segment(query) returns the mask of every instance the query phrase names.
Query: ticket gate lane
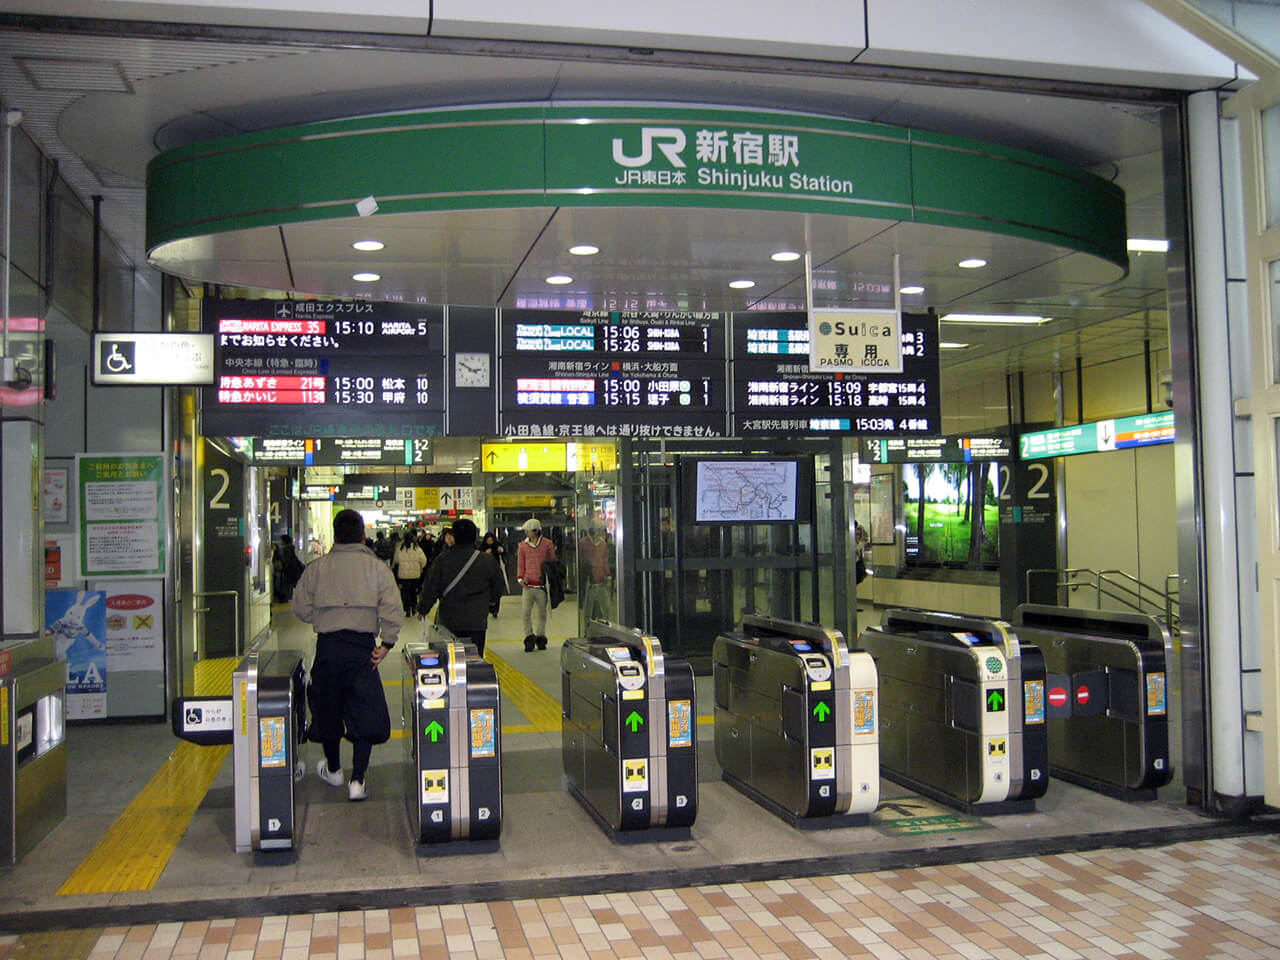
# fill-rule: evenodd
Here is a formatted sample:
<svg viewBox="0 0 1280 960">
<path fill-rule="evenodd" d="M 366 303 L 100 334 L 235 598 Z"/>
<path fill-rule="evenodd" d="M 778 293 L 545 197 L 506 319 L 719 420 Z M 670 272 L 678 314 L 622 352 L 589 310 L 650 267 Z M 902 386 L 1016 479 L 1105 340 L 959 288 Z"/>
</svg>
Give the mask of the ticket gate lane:
<svg viewBox="0 0 1280 960">
<path fill-rule="evenodd" d="M 1044 672 L 1040 651 L 1025 644 L 1001 621 L 922 611 L 887 610 L 881 625 L 868 628 L 859 639 L 859 647 L 874 655 L 880 676 L 882 723 L 881 754 L 884 776 L 916 791 L 972 813 L 985 814 L 1029 811 L 1048 786 L 1042 701 Z"/>
<path fill-rule="evenodd" d="M 304 654 L 297 650 L 265 650 L 261 645 L 242 659 L 232 675 L 232 696 L 176 698 L 172 705 L 171 725 L 176 736 L 200 745 L 232 744 L 234 807 L 234 845 L 237 853 L 278 854 L 296 851 L 302 832 L 306 806 L 300 805 L 297 784 L 304 771 L 298 752 L 307 735 L 306 668 Z"/>
<path fill-rule="evenodd" d="M 569 789 L 592 817 L 617 843 L 685 838 L 697 814 L 696 708 L 692 669 L 685 661 L 667 659 L 657 638 L 603 621 L 589 623 L 586 637 L 567 639 L 561 650 L 562 692 L 562 762 Z"/>
<path fill-rule="evenodd" d="M 1169 751 L 1167 666 L 1171 658 L 1172 640 L 1168 628 L 1150 616 L 1117 611 L 1095 611 L 1031 604 L 1019 607 L 1014 616 L 1020 634 L 1035 639 L 1046 656 L 1046 705 L 1052 775 L 1128 801 L 1156 799 L 1156 790 L 1172 781 L 1173 769 Z"/>
<path fill-rule="evenodd" d="M 502 822 L 501 744 L 499 690 L 494 667 L 480 659 L 475 646 L 461 643 L 444 629 L 426 623 L 423 640 L 404 643 L 404 674 L 402 688 L 402 718 L 407 728 L 404 794 L 412 833 L 422 852 L 440 853 L 496 849 Z"/>
<path fill-rule="evenodd" d="M 879 796 L 877 694 L 874 662 L 868 654 L 849 655 L 842 634 L 815 625 L 751 616 L 744 619 L 741 630 L 719 635 L 713 647 L 713 685 L 715 693 L 715 746 L 724 779 L 741 792 L 799 828 L 866 824 Z"/>
</svg>

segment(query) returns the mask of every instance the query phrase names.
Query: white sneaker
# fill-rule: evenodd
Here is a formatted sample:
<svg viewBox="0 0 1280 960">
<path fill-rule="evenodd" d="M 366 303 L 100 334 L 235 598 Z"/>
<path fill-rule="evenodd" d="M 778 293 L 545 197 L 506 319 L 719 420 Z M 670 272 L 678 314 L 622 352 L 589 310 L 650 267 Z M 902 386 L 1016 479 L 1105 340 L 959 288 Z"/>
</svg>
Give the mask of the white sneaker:
<svg viewBox="0 0 1280 960">
<path fill-rule="evenodd" d="M 330 771 L 327 764 L 327 760 L 322 757 L 318 762 L 316 769 L 318 776 L 325 782 L 334 786 L 342 786 L 345 781 L 342 771 Z"/>
<path fill-rule="evenodd" d="M 351 780 L 348 785 L 349 797 L 349 801 L 362 801 L 366 799 L 367 795 L 365 784 L 361 781 Z"/>
</svg>

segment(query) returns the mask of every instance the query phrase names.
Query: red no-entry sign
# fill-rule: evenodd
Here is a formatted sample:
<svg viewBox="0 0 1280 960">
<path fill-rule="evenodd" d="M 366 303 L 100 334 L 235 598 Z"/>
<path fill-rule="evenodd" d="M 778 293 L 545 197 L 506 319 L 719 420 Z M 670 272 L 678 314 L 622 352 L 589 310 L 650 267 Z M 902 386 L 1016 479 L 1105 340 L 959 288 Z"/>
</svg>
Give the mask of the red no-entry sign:
<svg viewBox="0 0 1280 960">
<path fill-rule="evenodd" d="M 1076 701 L 1082 705 L 1087 704 L 1090 698 L 1090 692 L 1087 686 L 1081 685 L 1076 691 Z"/>
<path fill-rule="evenodd" d="M 1067 691 L 1061 687 L 1052 687 L 1048 693 L 1048 701 L 1051 706 L 1058 707 L 1062 707 L 1067 704 L 1068 696 Z"/>
</svg>

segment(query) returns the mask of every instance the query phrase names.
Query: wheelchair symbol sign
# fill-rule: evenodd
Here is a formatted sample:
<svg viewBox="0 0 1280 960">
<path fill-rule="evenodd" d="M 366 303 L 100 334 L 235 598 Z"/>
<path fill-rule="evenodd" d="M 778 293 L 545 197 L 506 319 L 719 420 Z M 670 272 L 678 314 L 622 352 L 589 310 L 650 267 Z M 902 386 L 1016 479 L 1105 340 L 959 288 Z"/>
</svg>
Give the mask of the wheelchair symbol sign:
<svg viewBox="0 0 1280 960">
<path fill-rule="evenodd" d="M 135 354 L 136 344 L 132 342 L 115 340 L 101 343 L 100 360 L 100 374 L 113 374 L 117 375 L 135 373 Z"/>
</svg>

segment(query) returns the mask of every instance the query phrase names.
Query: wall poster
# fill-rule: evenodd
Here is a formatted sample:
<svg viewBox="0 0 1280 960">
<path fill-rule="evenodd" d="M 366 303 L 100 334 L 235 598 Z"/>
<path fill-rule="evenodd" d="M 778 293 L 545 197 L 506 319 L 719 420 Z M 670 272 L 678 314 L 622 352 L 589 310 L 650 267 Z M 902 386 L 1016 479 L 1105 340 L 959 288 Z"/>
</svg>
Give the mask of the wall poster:
<svg viewBox="0 0 1280 960">
<path fill-rule="evenodd" d="M 872 544 L 892 544 L 896 543 L 894 513 L 894 474 L 876 474 L 871 477 L 870 492 L 870 532 Z"/>
<path fill-rule="evenodd" d="M 79 521 L 80 575 L 82 579 L 164 576 L 165 570 L 165 511 L 164 455 L 158 454 L 79 454 L 76 458 Z"/>
<path fill-rule="evenodd" d="M 43 506 L 45 523 L 62 524 L 68 522 L 69 469 L 65 468 L 50 468 L 46 467 L 43 476 Z"/>
<path fill-rule="evenodd" d="M 69 590 L 51 590 L 46 592 L 46 617 L 47 631 L 54 641 L 57 657 L 67 663 L 67 719 L 101 719 L 107 716 L 107 611 L 105 591 Z"/>
</svg>

